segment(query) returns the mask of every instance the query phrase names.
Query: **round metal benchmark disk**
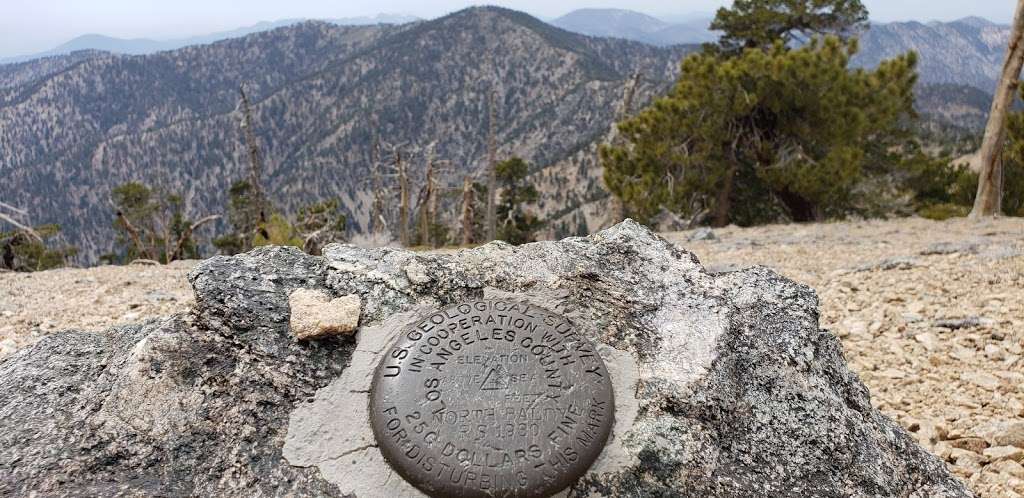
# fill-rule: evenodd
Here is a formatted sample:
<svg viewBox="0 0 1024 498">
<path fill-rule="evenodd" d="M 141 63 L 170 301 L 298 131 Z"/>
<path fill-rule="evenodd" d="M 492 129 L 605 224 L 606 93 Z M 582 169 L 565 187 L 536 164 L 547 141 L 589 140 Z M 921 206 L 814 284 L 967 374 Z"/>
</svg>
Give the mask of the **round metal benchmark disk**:
<svg viewBox="0 0 1024 498">
<path fill-rule="evenodd" d="M 370 421 L 381 452 L 396 471 L 424 493 L 434 497 L 548 497 L 577 481 L 600 454 L 610 433 L 614 418 L 613 391 L 609 374 L 592 344 L 579 334 L 567 319 L 542 308 L 511 300 L 484 300 L 462 303 L 422 318 L 404 330 L 376 369 L 370 399 Z"/>
</svg>

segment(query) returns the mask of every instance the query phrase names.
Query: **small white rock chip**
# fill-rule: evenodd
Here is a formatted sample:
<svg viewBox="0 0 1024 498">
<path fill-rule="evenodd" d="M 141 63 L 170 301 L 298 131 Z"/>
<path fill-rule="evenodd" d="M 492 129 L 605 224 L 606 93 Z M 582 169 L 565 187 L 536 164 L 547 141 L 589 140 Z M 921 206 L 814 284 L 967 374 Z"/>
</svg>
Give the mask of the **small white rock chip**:
<svg viewBox="0 0 1024 498">
<path fill-rule="evenodd" d="M 1001 460 L 990 465 L 989 469 L 994 470 L 1002 474 L 1019 478 L 1024 478 L 1024 466 L 1011 460 Z"/>
<path fill-rule="evenodd" d="M 994 446 L 1015 446 L 1019 448 L 1024 448 L 1024 420 L 1014 420 L 1012 421 L 1004 421 L 995 423 L 978 431 Z"/>
<path fill-rule="evenodd" d="M 1004 460 L 1011 460 L 1019 463 L 1020 462 L 1024 461 L 1024 449 L 1018 448 L 1014 446 L 997 446 L 984 449 L 983 454 L 990 459 L 989 460 L 994 462 Z"/>
<path fill-rule="evenodd" d="M 428 275 L 426 267 L 417 261 L 413 261 L 405 267 L 405 271 L 408 278 L 413 284 L 424 284 L 431 281 L 431 277 Z"/>
<path fill-rule="evenodd" d="M 297 289 L 289 295 L 290 317 L 290 330 L 297 340 L 317 339 L 336 335 L 349 334 L 357 328 L 361 309 L 361 302 L 359 296 L 353 294 L 333 299 L 322 291 L 306 289 Z"/>
<path fill-rule="evenodd" d="M 960 381 L 967 382 L 973 384 L 983 389 L 993 391 L 997 389 L 1000 385 L 1000 379 L 990 374 L 983 372 L 966 372 L 960 374 Z"/>
</svg>

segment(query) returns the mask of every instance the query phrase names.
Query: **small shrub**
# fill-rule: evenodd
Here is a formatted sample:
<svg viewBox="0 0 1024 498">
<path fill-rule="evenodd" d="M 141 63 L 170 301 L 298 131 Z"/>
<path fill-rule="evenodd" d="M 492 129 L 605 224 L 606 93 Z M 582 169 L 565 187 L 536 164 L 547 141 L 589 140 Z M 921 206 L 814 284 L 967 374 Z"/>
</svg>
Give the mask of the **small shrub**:
<svg viewBox="0 0 1024 498">
<path fill-rule="evenodd" d="M 965 206 L 948 203 L 941 203 L 927 206 L 919 209 L 918 213 L 920 216 L 928 219 L 941 221 L 946 220 L 951 218 L 964 217 L 969 214 L 970 208 Z"/>
</svg>

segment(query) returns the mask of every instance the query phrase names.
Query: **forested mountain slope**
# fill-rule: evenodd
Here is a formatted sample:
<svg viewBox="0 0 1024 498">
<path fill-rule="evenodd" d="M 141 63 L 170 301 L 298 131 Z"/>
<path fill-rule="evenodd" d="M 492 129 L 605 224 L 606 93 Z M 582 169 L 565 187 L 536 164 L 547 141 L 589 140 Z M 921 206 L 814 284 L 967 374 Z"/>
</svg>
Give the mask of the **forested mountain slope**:
<svg viewBox="0 0 1024 498">
<path fill-rule="evenodd" d="M 340 197 L 353 231 L 365 231 L 371 206 L 370 151 L 375 133 L 385 142 L 404 146 L 415 175 L 422 167 L 425 147 L 435 141 L 437 159 L 451 161 L 453 186 L 466 173 L 479 171 L 485 162 L 488 124 L 487 94 L 495 92 L 498 156 L 517 154 L 539 167 L 558 163 L 602 136 L 613 121 L 625 85 L 636 71 L 644 76 L 639 102 L 671 83 L 686 48 L 662 49 L 634 42 L 586 37 L 557 29 L 524 14 L 499 8 L 472 8 L 435 20 L 399 26 L 340 27 L 325 23 L 310 22 L 213 44 L 142 56 L 91 55 L 52 72 L 39 71 L 12 84 L 0 84 L 0 197 L 29 210 L 35 223 L 54 222 L 62 224 L 71 242 L 80 246 L 88 263 L 113 245 L 109 192 L 117 184 L 135 179 L 183 194 L 191 216 L 223 211 L 228 185 L 245 176 L 248 167 L 236 109 L 239 85 L 244 84 L 252 99 L 256 131 L 266 159 L 265 182 L 273 200 L 286 210 L 326 197 Z"/>
</svg>

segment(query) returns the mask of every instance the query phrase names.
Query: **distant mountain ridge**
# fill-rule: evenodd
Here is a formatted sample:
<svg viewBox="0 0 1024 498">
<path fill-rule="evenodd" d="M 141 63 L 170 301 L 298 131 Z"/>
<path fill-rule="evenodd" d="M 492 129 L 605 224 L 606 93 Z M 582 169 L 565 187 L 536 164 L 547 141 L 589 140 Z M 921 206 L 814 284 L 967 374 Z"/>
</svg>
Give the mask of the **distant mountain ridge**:
<svg viewBox="0 0 1024 498">
<path fill-rule="evenodd" d="M 371 149 L 375 135 L 392 144 L 403 144 L 412 173 L 422 175 L 425 147 L 435 141 L 437 158 L 451 161 L 459 186 L 464 174 L 477 174 L 485 163 L 488 125 L 487 94 L 496 92 L 499 157 L 521 156 L 535 166 L 538 175 L 549 169 L 572 171 L 575 176 L 551 175 L 552 182 L 540 182 L 544 213 L 558 209 L 558 230 L 573 233 L 596 219 L 572 214 L 574 209 L 608 196 L 601 186 L 601 171 L 591 152 L 615 120 L 626 86 L 636 72 L 643 75 L 634 99 L 636 108 L 665 91 L 677 75 L 680 59 L 694 47 L 659 48 L 631 41 L 588 37 L 564 31 L 522 13 L 498 8 L 472 8 L 436 20 L 400 25 L 340 26 L 322 22 L 307 22 L 209 44 L 138 56 L 83 52 L 0 67 L 0 89 L 0 199 L 30 211 L 34 223 L 58 222 L 87 263 L 113 248 L 110 189 L 126 181 L 141 181 L 181 193 L 191 217 L 223 211 L 230 182 L 246 177 L 247 161 L 236 110 L 239 84 L 245 84 L 253 103 L 254 125 L 265 159 L 265 183 L 272 199 L 288 213 L 315 199 L 339 198 L 354 233 L 366 233 L 373 199 Z"/>
<path fill-rule="evenodd" d="M 850 63 L 855 67 L 875 67 L 883 60 L 914 50 L 919 54 L 919 81 L 924 84 L 969 85 L 988 93 L 992 92 L 1001 67 L 1009 35 L 1009 26 L 995 23 L 979 17 L 969 17 L 949 22 L 906 22 L 872 23 L 869 29 L 860 36 L 860 50 Z M 566 30 L 588 35 L 621 38 L 662 46 L 678 43 L 701 43 L 716 41 L 718 34 L 708 29 L 712 18 L 694 18 L 684 24 L 668 22 L 657 17 L 623 9 L 579 9 L 550 22 Z"/>
<path fill-rule="evenodd" d="M 23 62 L 58 55 L 63 55 L 85 50 L 93 50 L 130 55 L 144 55 L 162 51 L 173 50 L 188 46 L 208 44 L 227 39 L 235 38 L 296 24 L 307 19 L 283 19 L 285 20 L 259 22 L 253 25 L 231 30 L 202 35 L 168 40 L 157 40 L 145 38 L 126 39 L 97 34 L 88 34 L 79 36 L 53 49 L 38 53 L 14 57 L 0 58 L 0 64 Z M 403 24 L 420 20 L 416 17 L 399 14 L 379 14 L 375 16 L 354 17 L 330 19 L 323 21 L 343 26 L 359 26 L 379 24 Z"/>
<path fill-rule="evenodd" d="M 970 17 L 948 22 L 912 22 L 874 23 L 860 38 L 859 51 L 851 62 L 856 67 L 875 67 L 881 61 L 912 50 L 919 55 L 918 69 L 920 82 L 926 84 L 969 85 L 990 94 L 993 92 L 1001 69 L 1009 37 L 1010 27 L 992 22 L 978 17 Z"/>
<path fill-rule="evenodd" d="M 875 67 L 881 61 L 914 49 L 919 55 L 919 81 L 923 84 L 968 85 L 989 93 L 993 91 L 1001 66 L 1009 34 L 1009 26 L 995 23 L 979 17 L 968 17 L 950 22 L 907 22 L 873 23 L 860 38 L 860 50 L 850 63 L 855 67 Z M 717 41 L 718 33 L 709 30 L 711 17 L 696 16 L 680 17 L 667 21 L 670 16 L 654 16 L 624 9 L 587 8 L 576 10 L 550 21 L 551 25 L 572 32 L 590 36 L 619 38 L 660 46 L 680 44 L 697 44 Z M 126 40 L 98 35 L 84 35 L 45 53 L 0 60 L 0 64 L 37 59 L 46 56 L 67 54 L 82 50 L 93 50 L 124 54 L 147 54 L 194 45 L 201 45 L 295 24 L 302 20 L 289 19 L 272 22 L 265 22 L 235 30 L 176 40 L 158 41 L 147 39 Z M 324 20 L 339 25 L 403 24 L 420 20 L 416 17 L 392 14 L 381 14 L 376 16 Z"/>
<path fill-rule="evenodd" d="M 638 41 L 659 46 L 665 46 L 679 44 L 696 44 L 715 41 L 718 35 L 708 29 L 712 18 L 701 18 L 691 19 L 684 22 L 669 22 L 656 17 L 625 9 L 604 9 L 588 8 L 573 11 L 550 22 L 552 24 L 566 30 L 590 36 L 611 37 Z"/>
</svg>

